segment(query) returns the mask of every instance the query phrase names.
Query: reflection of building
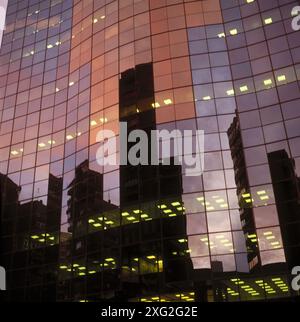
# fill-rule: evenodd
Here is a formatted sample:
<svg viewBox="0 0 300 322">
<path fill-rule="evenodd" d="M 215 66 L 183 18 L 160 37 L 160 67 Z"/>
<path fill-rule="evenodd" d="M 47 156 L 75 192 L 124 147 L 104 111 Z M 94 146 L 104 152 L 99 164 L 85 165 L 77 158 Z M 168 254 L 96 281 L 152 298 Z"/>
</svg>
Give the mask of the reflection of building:
<svg viewBox="0 0 300 322">
<path fill-rule="evenodd" d="M 191 276 L 191 263 L 187 247 L 186 222 L 182 200 L 181 173 L 181 166 L 174 165 L 164 166 L 122 166 L 120 170 L 120 208 L 103 199 L 103 175 L 89 168 L 88 160 L 76 167 L 75 176 L 68 188 L 68 205 L 69 235 L 63 246 L 64 250 L 60 257 L 60 299 L 70 298 L 96 300 L 120 300 L 125 301 L 147 295 L 153 296 L 159 292 L 157 280 L 166 294 L 193 284 L 185 285 Z M 138 66 L 122 74 L 120 82 L 120 107 L 121 121 L 127 121 L 129 131 L 140 129 L 145 130 L 148 135 L 156 128 L 155 115 L 152 105 L 154 100 L 153 93 L 153 79 L 152 64 Z M 179 258 L 173 254 L 182 254 Z M 134 145 L 130 144 L 128 150 Z"/>
<path fill-rule="evenodd" d="M 295 164 L 294 160 L 290 158 L 285 150 L 281 150 L 268 153 L 268 159 L 271 175 L 272 184 L 274 192 L 274 201 L 277 210 L 284 251 L 289 270 L 296 266 L 299 258 L 299 254 L 300 232 L 298 223 L 300 214 L 300 207 L 299 203 L 300 195 L 299 183 L 300 181 L 295 172 Z M 230 127 L 228 133 L 235 173 L 235 178 L 237 186 L 237 192 L 240 202 L 241 222 L 242 222 L 247 244 L 250 269 L 254 269 L 257 264 L 261 264 L 260 259 L 260 253 L 258 249 L 258 243 L 253 243 L 251 236 L 258 236 L 254 220 L 253 206 L 255 206 L 254 193 L 249 184 L 241 133 L 238 117 L 236 117 Z M 262 187 L 258 193 L 262 200 L 270 201 L 270 198 Z M 266 237 L 270 239 L 274 238 L 274 242 L 279 244 L 272 235 Z M 250 253 L 249 249 L 252 245 L 252 250 Z M 264 206 L 268 206 L 266 202 Z"/>
<path fill-rule="evenodd" d="M 19 197 L 20 187 L 18 186 L 11 180 L 6 176 L 0 173 L 0 210 L 1 218 L 0 223 L 1 241 L 0 245 L 1 255 L 0 260 L 1 260 L 0 264 L 6 268 L 11 268 L 12 254 L 10 253 L 12 250 L 12 243 L 10 239 L 5 237 L 12 235 L 14 223 L 16 219 L 17 215 L 17 210 L 19 206 L 18 195 Z"/>
<path fill-rule="evenodd" d="M 62 179 L 57 178 L 52 175 L 49 178 L 49 186 L 48 204 L 44 205 L 42 201 L 35 200 L 21 204 L 18 199 L 20 188 L 5 176 L 1 175 L 1 188 L 5 190 L 8 195 L 2 194 L 5 198 L 3 209 L 3 219 L 4 227 L 10 227 L 11 231 L 2 231 L 2 238 L 4 265 L 7 269 L 8 285 L 8 298 L 30 301 L 54 301 L 56 298 L 56 275 L 55 273 L 58 261 L 58 234 L 60 222 L 60 209 L 62 190 Z"/>
<path fill-rule="evenodd" d="M 60 178 L 56 177 L 50 173 L 49 178 L 48 190 L 47 211 L 47 225 L 48 229 L 56 231 L 60 225 L 60 217 L 62 200 L 63 180 Z"/>
<path fill-rule="evenodd" d="M 102 174 L 101 174 L 89 169 L 88 161 L 84 161 L 83 163 L 79 165 L 76 169 L 75 177 L 69 186 L 68 195 L 71 197 L 68 201 L 68 215 L 70 226 L 70 231 L 76 236 L 77 229 L 81 229 L 79 227 L 83 220 L 85 220 L 96 213 L 102 213 L 106 211 L 111 210 L 117 207 L 103 200 L 103 178 Z"/>
<path fill-rule="evenodd" d="M 135 250 L 126 247 L 127 256 L 140 257 L 140 279 L 135 279 L 136 293 L 134 294 L 132 286 L 128 287 L 123 286 L 123 292 L 128 289 L 123 298 L 136 297 L 156 287 L 151 280 L 155 278 L 162 279 L 161 289 L 171 287 L 180 289 L 182 284 L 188 280 L 191 270 L 191 262 L 187 252 L 182 258 L 171 258 L 169 254 L 187 250 L 186 245 L 182 246 L 178 242 L 169 239 L 177 235 L 179 240 L 183 241 L 187 240 L 185 229 L 187 220 L 183 214 L 181 166 L 173 164 L 175 159 L 171 158 L 171 164 L 165 166 L 161 165 L 135 166 L 130 165 L 122 166 L 120 170 L 120 185 L 121 209 L 123 214 L 139 204 L 136 215 L 133 210 L 133 216 L 141 220 L 141 224 L 130 228 L 130 234 L 137 236 L 130 241 L 136 244 Z M 128 134 L 135 130 L 142 130 L 146 132 L 148 137 L 148 151 L 151 151 L 150 139 L 152 130 L 156 130 L 156 116 L 154 107 L 155 101 L 154 92 L 153 63 L 139 65 L 122 73 L 120 81 L 120 121 L 128 124 Z M 152 270 L 154 276 L 149 275 L 149 266 L 153 260 L 147 258 L 147 248 L 153 249 L 153 259 L 157 261 Z M 155 239 L 163 239 L 162 249 Z M 149 240 L 147 247 L 142 245 L 143 240 Z M 128 144 L 128 152 L 135 144 Z M 170 205 L 164 204 L 165 200 L 171 200 Z M 148 209 L 143 209 L 143 205 L 149 204 Z M 151 164 L 151 154 L 148 158 L 148 164 Z M 164 214 L 162 221 L 160 212 Z M 168 209 L 172 207 L 175 210 Z M 124 220 L 127 220 L 125 215 Z"/>
<path fill-rule="evenodd" d="M 249 266 L 250 270 L 254 270 L 260 262 L 260 258 L 257 240 L 254 242 L 247 236 L 252 236 L 256 235 L 256 230 L 252 205 L 252 202 L 249 203 L 249 198 L 251 199 L 250 191 L 250 187 L 247 170 L 242 139 L 240 126 L 238 116 L 236 116 L 227 132 L 230 146 L 233 163 L 235 178 L 237 189 L 237 195 L 239 200 L 240 212 L 240 217 L 245 238 L 247 249 L 247 254 Z"/>
<path fill-rule="evenodd" d="M 153 106 L 155 100 L 154 95 L 153 64 L 144 64 L 136 66 L 136 68 L 123 72 L 120 82 L 120 121 L 127 123 L 128 134 L 135 130 L 142 130 L 146 132 L 148 137 L 148 151 L 151 151 L 150 139 L 152 130 L 156 130 L 156 119 L 155 110 Z M 120 175 L 121 181 L 121 204 L 126 207 L 129 203 L 145 202 L 151 200 L 157 200 L 173 195 L 178 196 L 182 194 L 181 181 L 181 166 L 134 166 L 130 165 L 121 167 L 121 171 Z M 132 143 L 128 145 L 128 151 L 136 144 Z M 151 164 L 151 156 L 149 152 L 148 159 L 148 164 Z"/>
<path fill-rule="evenodd" d="M 289 270 L 298 265 L 299 265 L 300 251 L 300 226 L 299 222 L 300 214 L 300 180 L 297 176 L 295 170 L 295 164 L 294 160 L 290 158 L 285 150 L 282 150 L 274 152 L 268 154 L 268 158 L 271 172 L 272 181 L 281 231 L 284 250 Z"/>
<path fill-rule="evenodd" d="M 263 264 L 260 259 L 261 251 L 265 249 L 268 241 L 273 249 L 283 248 L 286 260 L 286 265 L 282 265 L 278 257 L 278 263 L 273 263 L 264 267 L 265 272 L 274 273 L 278 270 L 286 270 L 291 271 L 297 264 L 299 260 L 300 228 L 299 224 L 300 208 L 300 181 L 295 172 L 295 161 L 289 157 L 287 152 L 283 150 L 268 153 L 268 166 L 270 170 L 273 192 L 266 186 L 261 186 L 254 190 L 249 184 L 241 133 L 238 117 L 235 117 L 234 121 L 231 125 L 228 131 L 229 140 L 235 173 L 235 179 L 237 186 L 237 193 L 240 203 L 241 220 L 247 245 L 249 265 L 251 270 L 258 272 L 258 267 L 262 268 Z M 259 230 L 257 226 L 259 223 L 255 222 L 254 213 L 258 211 L 258 207 L 265 208 L 265 215 L 269 214 L 266 207 L 270 207 L 272 193 L 274 196 L 274 202 L 280 226 L 278 231 L 280 238 L 271 229 Z M 263 203 L 259 204 L 254 198 L 259 197 Z M 276 282 L 283 283 L 281 279 L 274 279 L 271 281 Z M 253 248 L 250 252 L 251 245 Z M 282 240 L 282 244 L 278 239 Z"/>
<path fill-rule="evenodd" d="M 86 294 L 89 293 L 89 287 L 93 288 L 93 297 L 96 298 L 100 296 L 101 292 L 99 285 L 95 285 L 94 279 L 96 275 L 102 275 L 97 270 L 93 269 L 88 270 L 94 274 L 88 275 L 87 268 L 91 266 L 87 261 L 86 257 L 99 251 L 96 263 L 100 263 L 101 253 L 101 245 L 106 231 L 110 226 L 111 220 L 106 219 L 105 214 L 118 211 L 118 207 L 109 202 L 105 201 L 103 197 L 103 175 L 90 169 L 88 159 L 79 165 L 76 169 L 74 178 L 68 188 L 68 208 L 67 212 L 68 218 L 68 233 L 61 233 L 61 241 L 59 265 L 61 275 L 60 277 L 59 294 L 58 299 L 65 300 L 69 298 L 75 298 L 79 299 L 86 298 Z M 110 238 L 114 239 L 115 235 L 114 232 Z M 81 265 L 77 264 L 79 261 Z M 88 280 L 86 281 L 86 274 Z"/>
</svg>

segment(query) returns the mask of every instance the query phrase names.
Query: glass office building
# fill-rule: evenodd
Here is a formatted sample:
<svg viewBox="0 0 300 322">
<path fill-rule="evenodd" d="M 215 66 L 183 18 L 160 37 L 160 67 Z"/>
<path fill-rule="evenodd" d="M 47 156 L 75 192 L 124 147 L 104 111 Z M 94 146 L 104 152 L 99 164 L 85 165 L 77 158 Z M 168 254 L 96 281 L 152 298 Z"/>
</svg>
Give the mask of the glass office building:
<svg viewBox="0 0 300 322">
<path fill-rule="evenodd" d="M 298 14 L 293 8 L 300 5 L 299 1 L 280 0 L 9 0 L 4 34 L 0 51 L 0 122 L 1 264 L 7 271 L 6 301 L 174 302 L 215 302 L 296 300 L 300 293 L 291 289 L 291 269 L 300 263 L 300 32 L 292 29 L 292 21 Z M 198 176 L 187 176 L 185 166 L 176 164 L 174 155 L 169 165 L 131 165 L 101 166 L 97 159 L 97 152 L 102 143 L 97 140 L 98 132 L 104 129 L 120 133 L 120 122 L 127 122 L 128 132 L 142 128 L 148 134 L 153 130 L 205 130 L 204 173 Z M 119 156 L 117 148 L 112 154 Z"/>
</svg>

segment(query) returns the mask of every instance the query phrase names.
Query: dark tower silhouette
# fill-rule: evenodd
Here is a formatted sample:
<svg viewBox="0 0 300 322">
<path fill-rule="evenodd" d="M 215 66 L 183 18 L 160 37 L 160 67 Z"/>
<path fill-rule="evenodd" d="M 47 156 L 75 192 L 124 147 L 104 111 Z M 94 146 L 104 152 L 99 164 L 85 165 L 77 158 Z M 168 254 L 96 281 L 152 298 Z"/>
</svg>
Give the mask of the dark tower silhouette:
<svg viewBox="0 0 300 322">
<path fill-rule="evenodd" d="M 300 181 L 295 172 L 295 163 L 294 159 L 290 158 L 285 150 L 280 150 L 268 154 L 268 159 L 271 172 L 272 181 L 278 214 L 282 238 L 288 269 L 291 271 L 293 267 L 299 265 L 300 251 L 300 225 L 299 221 L 300 215 Z"/>
<path fill-rule="evenodd" d="M 237 188 L 237 195 L 239 200 L 240 212 L 240 217 L 242 225 L 243 230 L 246 237 L 245 238 L 248 254 L 247 254 L 249 266 L 250 270 L 254 270 L 258 269 L 261 265 L 259 250 L 257 242 L 252 242 L 250 238 L 246 238 L 252 235 L 256 235 L 256 231 L 254 219 L 252 200 L 250 192 L 250 187 L 246 165 L 244 150 L 240 126 L 238 116 L 236 116 L 227 132 L 230 146 L 234 169 L 235 175 L 235 180 Z"/>
<path fill-rule="evenodd" d="M 10 228 L 10 230 L 3 230 L 2 235 L 2 250 L 4 266 L 7 270 L 8 288 L 8 298 L 16 298 L 27 301 L 55 301 L 56 297 L 56 276 L 55 272 L 58 264 L 58 232 L 60 229 L 60 212 L 62 193 L 62 179 L 54 176 L 50 174 L 48 184 L 48 196 L 47 205 L 38 200 L 22 203 L 20 203 L 19 198 L 20 188 L 10 180 L 7 176 L 1 175 L 2 205 L 1 218 L 4 223 L 3 227 Z M 26 293 L 24 290 L 26 284 Z"/>
<path fill-rule="evenodd" d="M 134 252 L 138 258 L 146 255 L 146 245 L 142 245 L 142 241 L 149 240 L 148 247 L 154 250 L 157 265 L 152 274 L 145 270 L 148 274 L 143 273 L 142 263 L 140 269 L 140 282 L 136 281 L 136 294 L 145 292 L 149 289 L 159 292 L 159 284 L 153 284 L 151 275 L 156 274 L 162 275 L 159 279 L 162 287 L 166 289 L 172 287 L 180 289 L 183 283 L 188 280 L 188 276 L 192 268 L 190 258 L 184 257 L 180 259 L 171 259 L 170 255 L 175 251 L 182 252 L 186 250 L 186 245 L 182 246 L 178 243 L 174 246 L 174 240 L 170 240 L 173 236 L 178 236 L 182 239 L 186 238 L 186 218 L 175 208 L 175 212 L 172 217 L 164 216 L 164 207 L 171 206 L 171 200 L 176 201 L 178 206 L 182 206 L 182 167 L 174 164 L 173 158 L 170 165 L 151 165 L 151 156 L 149 152 L 148 165 L 133 166 L 129 164 L 120 167 L 120 198 L 122 211 L 135 207 L 139 208 L 142 215 L 145 211 L 151 218 L 142 219 L 140 225 L 129 225 L 125 228 L 128 235 L 137 236 L 131 241 L 137 244 L 135 250 L 126 248 L 127 252 Z M 144 130 L 148 137 L 148 151 L 151 151 L 151 131 L 157 129 L 156 122 L 153 71 L 153 65 L 151 63 L 139 65 L 122 73 L 120 81 L 120 121 L 127 123 L 128 134 L 135 130 Z M 123 296 L 128 297 L 134 289 L 131 285 Z M 144 267 L 149 266 L 153 260 L 146 257 Z M 157 238 L 163 238 L 162 245 L 153 240 Z M 136 144 L 132 143 L 128 145 L 128 151 Z M 170 200 L 168 206 L 166 201 Z"/>
</svg>

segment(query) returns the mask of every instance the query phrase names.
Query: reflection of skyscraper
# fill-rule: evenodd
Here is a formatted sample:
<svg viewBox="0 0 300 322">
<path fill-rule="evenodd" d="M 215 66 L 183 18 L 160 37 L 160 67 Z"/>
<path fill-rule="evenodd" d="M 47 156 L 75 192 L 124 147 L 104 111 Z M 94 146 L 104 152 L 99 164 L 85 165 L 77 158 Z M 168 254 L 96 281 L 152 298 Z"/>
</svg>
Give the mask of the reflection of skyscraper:
<svg viewBox="0 0 300 322">
<path fill-rule="evenodd" d="M 124 214 L 131 208 L 138 204 L 140 213 L 136 212 L 136 217 L 141 219 L 141 223 L 132 227 L 136 232 L 135 242 L 137 246 L 135 254 L 140 258 L 140 272 L 142 284 L 137 288 L 141 289 L 135 295 L 131 294 L 131 297 L 136 297 L 152 288 L 152 292 L 156 287 L 151 281 L 151 274 L 147 276 L 147 266 L 155 259 L 158 267 L 153 269 L 153 273 L 163 276 L 161 288 L 167 290 L 167 285 L 180 289 L 182 282 L 187 280 L 191 269 L 191 263 L 187 252 L 183 258 L 172 259 L 169 254 L 187 250 L 186 245 L 182 246 L 176 241 L 169 239 L 177 235 L 184 245 L 187 238 L 185 230 L 186 224 L 186 217 L 181 215 L 183 211 L 182 192 L 182 167 L 174 164 L 174 157 L 169 165 L 145 165 L 133 166 L 129 164 L 120 168 L 120 181 L 121 209 Z M 120 121 L 128 124 L 128 134 L 135 130 L 142 130 L 146 132 L 148 137 L 148 151 L 151 151 L 151 131 L 157 129 L 155 108 L 153 63 L 139 65 L 122 73 L 120 81 Z M 149 247 L 154 249 L 153 259 L 147 257 L 147 249 L 143 250 L 142 240 L 149 239 Z M 164 247 L 159 246 L 156 241 L 152 241 L 149 232 L 153 232 L 152 238 L 162 238 Z M 131 142 L 128 146 L 128 151 L 136 144 Z M 148 164 L 151 164 L 151 154 L 148 158 Z M 148 209 L 142 209 L 148 204 Z M 145 264 L 141 264 L 144 257 Z M 130 294 L 124 295 L 127 299 Z M 170 204 L 165 204 L 167 199 Z M 126 215 L 123 220 L 126 222 Z"/>
<path fill-rule="evenodd" d="M 300 251 L 300 226 L 299 222 L 300 214 L 300 180 L 295 171 L 295 164 L 294 160 L 290 158 L 285 150 L 281 150 L 267 154 L 271 172 L 272 181 L 278 214 L 284 250 L 289 270 L 298 265 L 299 265 Z"/>
<path fill-rule="evenodd" d="M 12 248 L 12 244 L 9 238 L 5 237 L 12 234 L 13 224 L 16 219 L 18 206 L 19 206 L 19 197 L 20 187 L 11 180 L 6 176 L 0 173 L 0 211 L 1 217 L 0 224 L 1 238 L 0 249 L 1 253 L 0 258 L 1 261 L 0 264 L 7 268 L 10 268 L 12 259 L 11 255 Z"/>
<path fill-rule="evenodd" d="M 299 202 L 300 197 L 299 180 L 295 171 L 295 164 L 294 160 L 290 158 L 285 150 L 276 151 L 268 153 L 268 160 L 271 176 L 272 185 L 274 193 L 274 201 L 277 211 L 282 239 L 282 246 L 275 239 L 271 232 L 265 231 L 264 234 L 268 240 L 273 241 L 274 247 L 283 247 L 288 268 L 290 270 L 297 265 L 299 258 L 300 229 L 299 224 L 300 209 Z M 237 186 L 237 194 L 239 197 L 241 208 L 241 219 L 247 243 L 249 264 L 251 269 L 255 268 L 257 264 L 262 265 L 259 259 L 260 255 L 258 248 L 258 244 L 250 241 L 254 239 L 259 239 L 254 219 L 254 212 L 253 208 L 256 207 L 254 198 L 254 194 L 248 182 L 248 174 L 245 160 L 244 149 L 241 136 L 241 130 L 239 124 L 238 117 L 236 117 L 228 130 L 229 139 L 235 172 L 235 178 Z M 261 199 L 267 201 L 263 206 L 267 206 L 270 199 L 265 190 L 261 188 L 258 194 L 262 196 Z M 249 248 L 255 244 L 255 248 L 249 253 Z M 273 271 L 275 267 L 273 263 Z"/>
<path fill-rule="evenodd" d="M 237 195 L 239 200 L 240 212 L 240 218 L 245 237 L 245 240 L 247 248 L 247 254 L 250 271 L 251 270 L 255 269 L 260 263 L 258 246 L 257 239 L 254 243 L 250 240 L 252 239 L 247 237 L 256 235 L 256 230 L 252 205 L 252 200 L 250 203 L 249 200 L 251 199 L 250 188 L 245 158 L 240 126 L 238 116 L 236 116 L 233 121 L 227 133 L 228 135 L 235 176 L 235 180 L 237 188 Z"/>
<path fill-rule="evenodd" d="M 120 82 L 120 121 L 127 123 L 128 134 L 135 130 L 142 130 L 146 132 L 148 137 L 148 151 L 152 151 L 150 143 L 152 130 L 156 130 L 156 120 L 155 111 L 153 105 L 155 101 L 154 95 L 153 64 L 142 64 L 133 69 L 123 72 Z M 131 202 L 145 202 L 151 200 L 159 200 L 173 195 L 179 198 L 182 193 L 181 174 L 181 166 L 172 165 L 168 166 L 134 166 L 130 165 L 121 167 L 121 205 L 126 207 Z M 132 143 L 128 145 L 128 151 L 136 144 Z M 151 164 L 151 155 L 149 152 L 148 159 L 148 164 Z"/>
<path fill-rule="evenodd" d="M 128 134 L 135 130 L 142 130 L 146 132 L 148 137 L 148 151 L 152 151 L 150 143 L 152 130 L 156 130 L 156 122 L 155 109 L 152 108 L 155 101 L 154 95 L 153 64 L 145 64 L 136 66 L 136 68 L 123 72 L 120 82 L 120 121 L 127 123 Z M 181 181 L 181 166 L 172 165 L 170 166 L 134 166 L 130 165 L 121 167 L 121 203 L 125 206 L 130 202 L 144 202 L 148 200 L 158 200 L 167 196 L 178 196 L 182 194 Z M 132 143 L 128 145 L 128 151 L 136 144 Z M 148 159 L 148 164 L 151 164 L 151 156 L 149 152 Z"/>
<path fill-rule="evenodd" d="M 3 227 L 11 227 L 11 231 L 2 231 L 2 238 L 4 265 L 7 269 L 8 283 L 8 298 L 30 301 L 54 301 L 56 298 L 56 275 L 55 273 L 58 262 L 58 233 L 60 225 L 60 211 L 57 212 L 61 204 L 62 186 L 62 180 L 50 174 L 49 181 L 49 193 L 47 206 L 41 201 L 36 200 L 20 204 L 18 199 L 20 188 L 5 176 L 1 175 L 1 186 L 9 195 L 4 194 L 2 219 L 5 224 Z"/>
<path fill-rule="evenodd" d="M 55 177 L 55 176 L 50 173 L 49 178 L 48 192 L 47 209 L 47 225 L 50 229 L 59 230 L 58 227 L 60 227 L 60 218 L 61 210 L 62 198 L 63 182 L 62 178 Z"/>
<path fill-rule="evenodd" d="M 103 175 L 89 168 L 89 162 L 86 160 L 76 167 L 74 178 L 69 185 L 68 190 L 68 208 L 67 212 L 68 218 L 68 233 L 61 233 L 60 262 L 59 295 L 59 299 L 64 300 L 71 298 L 75 298 L 79 299 L 86 298 L 88 293 L 93 293 L 93 299 L 101 297 L 101 286 L 94 283 L 95 276 L 100 276 L 101 281 L 100 263 L 96 268 L 87 270 L 91 265 L 85 256 L 97 256 L 96 264 L 101 262 L 101 252 L 104 236 L 112 221 L 105 218 L 107 213 L 118 211 L 118 207 L 109 202 L 105 201 L 103 197 Z M 111 236 L 112 240 L 116 236 L 112 232 Z M 95 255 L 95 251 L 99 251 L 98 255 Z M 93 272 L 89 276 L 88 272 Z M 79 261 L 81 265 L 77 264 Z"/>
<path fill-rule="evenodd" d="M 174 165 L 162 166 L 121 166 L 120 171 L 120 208 L 104 200 L 103 191 L 103 174 L 89 168 L 89 162 L 85 161 L 76 168 L 74 178 L 68 186 L 68 230 L 70 234 L 65 242 L 61 242 L 59 296 L 61 300 L 73 299 L 80 300 L 119 300 L 138 299 L 143 296 L 156 297 L 160 290 L 164 293 L 173 293 L 177 290 L 190 289 L 192 284 L 191 264 L 189 252 L 187 246 L 186 221 L 182 199 L 181 166 Z M 152 105 L 154 101 L 153 92 L 153 73 L 151 64 L 144 64 L 123 73 L 120 82 L 120 120 L 128 123 L 128 131 L 142 129 L 150 136 L 150 131 L 156 129 L 155 114 Z M 130 144 L 128 150 L 134 145 Z"/>
<path fill-rule="evenodd" d="M 76 232 L 79 227 L 80 223 L 96 213 L 102 213 L 108 210 L 111 210 L 117 207 L 108 202 L 104 201 L 103 196 L 103 175 L 90 169 L 88 160 L 86 160 L 76 168 L 74 180 L 70 183 L 68 193 L 70 197 L 68 201 L 68 217 L 70 225 L 69 230 L 76 236 Z"/>
</svg>

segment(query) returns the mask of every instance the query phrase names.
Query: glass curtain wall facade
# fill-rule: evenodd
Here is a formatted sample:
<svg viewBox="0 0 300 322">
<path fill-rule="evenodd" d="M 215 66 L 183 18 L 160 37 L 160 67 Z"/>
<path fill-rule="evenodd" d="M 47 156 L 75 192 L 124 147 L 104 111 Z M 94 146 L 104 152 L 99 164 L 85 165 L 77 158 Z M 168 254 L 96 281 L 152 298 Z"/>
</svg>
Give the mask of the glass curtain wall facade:
<svg viewBox="0 0 300 322">
<path fill-rule="evenodd" d="M 292 29 L 292 10 L 300 2 L 286 0 L 53 0 L 8 0 L 6 27 L 0 52 L 0 123 L 1 263 L 7 270 L 7 300 L 30 301 L 221 302 L 292 299 L 300 295 L 291 289 L 291 269 L 300 264 L 300 32 Z M 128 133 L 133 130 L 205 130 L 204 174 L 193 177 L 185 176 L 185 165 L 177 166 L 173 159 L 170 165 L 143 166 L 101 166 L 97 161 L 97 152 L 101 144 L 96 138 L 100 130 L 110 130 L 120 134 L 120 122 L 127 122 Z M 119 157 L 117 148 L 112 154 Z"/>
</svg>

